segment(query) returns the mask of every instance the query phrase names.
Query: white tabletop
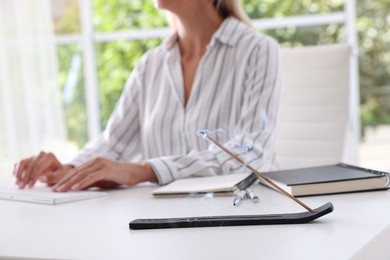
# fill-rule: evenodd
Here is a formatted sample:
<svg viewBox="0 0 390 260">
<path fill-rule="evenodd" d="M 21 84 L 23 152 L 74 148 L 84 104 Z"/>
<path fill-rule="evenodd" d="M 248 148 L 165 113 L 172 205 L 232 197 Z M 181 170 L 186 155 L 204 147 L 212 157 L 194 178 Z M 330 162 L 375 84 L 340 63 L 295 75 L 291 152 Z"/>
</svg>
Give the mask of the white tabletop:
<svg viewBox="0 0 390 260">
<path fill-rule="evenodd" d="M 239 259 L 365 259 L 390 259 L 390 191 L 382 191 L 300 198 L 313 209 L 331 201 L 335 211 L 309 224 L 194 228 L 143 230 L 129 230 L 129 221 L 138 218 L 155 218 L 224 215 L 289 213 L 305 211 L 302 207 L 281 194 L 259 185 L 253 185 L 254 190 L 261 196 L 261 201 L 256 204 L 244 200 L 237 208 L 232 205 L 233 197 L 163 198 L 154 198 L 150 193 L 156 186 L 145 185 L 127 189 L 110 191 L 106 197 L 53 206 L 0 200 L 0 258 L 77 259 Z"/>
</svg>

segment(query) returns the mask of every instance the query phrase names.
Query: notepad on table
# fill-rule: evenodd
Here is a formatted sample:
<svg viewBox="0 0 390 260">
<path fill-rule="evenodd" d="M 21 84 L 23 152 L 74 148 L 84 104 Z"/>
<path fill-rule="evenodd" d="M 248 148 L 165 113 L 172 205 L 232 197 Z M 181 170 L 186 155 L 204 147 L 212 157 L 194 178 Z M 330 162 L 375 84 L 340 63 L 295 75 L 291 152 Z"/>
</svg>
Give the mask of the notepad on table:
<svg viewBox="0 0 390 260">
<path fill-rule="evenodd" d="M 289 193 L 295 196 L 305 196 L 326 194 L 352 192 L 385 189 L 389 188 L 389 173 L 367 169 L 346 164 L 340 163 L 339 164 L 289 170 L 276 171 L 263 173 L 263 175 L 267 177 Z M 262 184 L 269 186 L 265 181 L 260 180 Z"/>
<path fill-rule="evenodd" d="M 182 179 L 177 180 L 167 185 L 161 187 L 153 191 L 152 194 L 157 197 L 170 196 L 204 195 L 202 194 L 212 193 L 215 195 L 232 195 L 236 194 L 238 190 L 243 189 L 249 186 L 257 179 L 256 175 L 248 173 L 235 173 L 237 174 L 224 175 L 205 177 L 193 177 Z"/>
<path fill-rule="evenodd" d="M 4 199 L 8 200 L 37 203 L 53 205 L 82 200 L 100 197 L 106 195 L 106 192 L 94 191 L 79 191 L 57 192 L 51 191 L 50 187 L 36 187 L 32 189 L 19 189 L 16 187 L 0 187 L 0 199 Z"/>
</svg>

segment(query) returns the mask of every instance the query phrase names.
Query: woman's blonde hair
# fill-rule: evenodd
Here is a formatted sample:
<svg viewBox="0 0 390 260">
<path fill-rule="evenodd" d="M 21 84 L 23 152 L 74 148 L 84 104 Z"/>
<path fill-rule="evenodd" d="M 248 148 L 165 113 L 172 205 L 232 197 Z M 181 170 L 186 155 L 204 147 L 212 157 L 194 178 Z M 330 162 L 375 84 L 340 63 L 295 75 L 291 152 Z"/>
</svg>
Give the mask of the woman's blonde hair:
<svg viewBox="0 0 390 260">
<path fill-rule="evenodd" d="M 251 21 L 250 19 L 244 10 L 240 2 L 240 0 L 211 0 L 217 11 L 221 17 L 226 18 L 230 16 L 234 17 L 239 20 L 248 25 L 249 26 L 251 26 Z"/>
</svg>

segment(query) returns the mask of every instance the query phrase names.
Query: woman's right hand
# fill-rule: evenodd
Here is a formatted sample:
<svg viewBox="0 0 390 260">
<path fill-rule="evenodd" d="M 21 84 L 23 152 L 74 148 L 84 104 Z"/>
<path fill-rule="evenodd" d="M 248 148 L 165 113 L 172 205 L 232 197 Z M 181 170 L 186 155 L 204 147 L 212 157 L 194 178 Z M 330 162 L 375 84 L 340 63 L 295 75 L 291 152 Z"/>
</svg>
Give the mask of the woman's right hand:
<svg viewBox="0 0 390 260">
<path fill-rule="evenodd" d="M 40 152 L 39 155 L 24 159 L 19 162 L 20 163 L 15 164 L 13 174 L 16 179 L 16 186 L 17 184 L 21 190 L 27 186 L 30 188 L 33 187 L 38 180 L 42 182 L 46 183 L 51 186 L 55 184 L 64 176 L 66 172 L 74 167 L 70 165 L 63 165 L 56 157 L 53 153 Z"/>
</svg>

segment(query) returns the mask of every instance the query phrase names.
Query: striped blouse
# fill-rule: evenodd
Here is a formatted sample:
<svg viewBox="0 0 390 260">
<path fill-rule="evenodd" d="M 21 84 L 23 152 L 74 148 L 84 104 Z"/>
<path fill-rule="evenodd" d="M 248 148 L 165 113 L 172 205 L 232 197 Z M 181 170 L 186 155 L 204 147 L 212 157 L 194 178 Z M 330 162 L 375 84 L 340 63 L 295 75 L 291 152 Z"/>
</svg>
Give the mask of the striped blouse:
<svg viewBox="0 0 390 260">
<path fill-rule="evenodd" d="M 184 87 L 179 46 L 176 33 L 162 44 L 146 53 L 131 74 L 106 128 L 99 138 L 88 143 L 71 163 L 78 166 L 90 159 L 98 156 L 113 160 L 125 162 L 134 162 L 145 161 L 153 167 L 160 184 L 165 184 L 177 179 L 192 176 L 205 176 L 227 174 L 246 170 L 239 163 L 217 147 L 196 134 L 197 130 L 206 129 L 211 132 L 217 130 L 212 136 L 249 164 L 261 171 L 271 170 L 275 162 L 275 146 L 278 114 L 282 88 L 281 72 L 279 58 L 279 46 L 276 41 L 267 36 L 258 34 L 254 29 L 231 17 L 226 19 L 214 34 L 198 66 L 188 101 L 184 105 Z"/>
</svg>

